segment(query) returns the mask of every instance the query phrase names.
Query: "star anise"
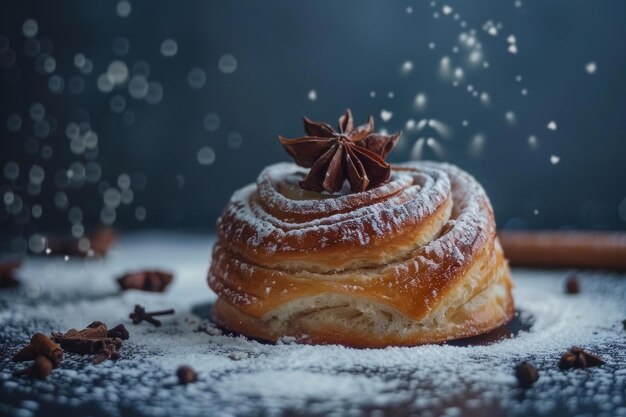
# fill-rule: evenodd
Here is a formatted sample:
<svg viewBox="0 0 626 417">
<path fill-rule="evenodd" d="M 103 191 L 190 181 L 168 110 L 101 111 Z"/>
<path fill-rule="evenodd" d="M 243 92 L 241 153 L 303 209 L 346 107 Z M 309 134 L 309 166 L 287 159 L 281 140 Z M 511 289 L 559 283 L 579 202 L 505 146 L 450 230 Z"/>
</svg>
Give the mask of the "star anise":
<svg viewBox="0 0 626 417">
<path fill-rule="evenodd" d="M 374 118 L 370 116 L 368 123 L 355 129 L 351 112 L 348 108 L 339 121 L 338 131 L 334 130 L 330 125 L 304 118 L 304 126 L 307 136 L 290 140 L 279 135 L 279 140 L 289 155 L 293 157 L 297 165 L 310 168 L 308 175 L 299 183 L 304 190 L 336 192 L 342 189 L 344 182 L 348 181 L 352 192 L 361 192 L 382 184 L 389 179 L 391 171 L 390 165 L 386 163 L 384 159 L 398 141 L 400 134 L 388 135 L 373 133 L 374 125 Z"/>
</svg>

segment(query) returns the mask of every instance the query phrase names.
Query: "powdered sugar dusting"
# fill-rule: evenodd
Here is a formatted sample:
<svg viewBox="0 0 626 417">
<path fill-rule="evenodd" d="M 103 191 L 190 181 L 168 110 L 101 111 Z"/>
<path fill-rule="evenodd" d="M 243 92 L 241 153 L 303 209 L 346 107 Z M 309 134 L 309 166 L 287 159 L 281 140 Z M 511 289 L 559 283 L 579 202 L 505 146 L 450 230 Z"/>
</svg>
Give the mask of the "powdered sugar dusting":
<svg viewBox="0 0 626 417">
<path fill-rule="evenodd" d="M 625 317 L 626 277 L 595 273 L 581 273 L 581 294 L 574 296 L 563 295 L 563 272 L 514 271 L 516 301 L 523 322 L 532 324 L 530 329 L 488 345 L 458 346 L 450 345 L 358 350 L 335 346 L 304 346 L 285 341 L 274 346 L 224 334 L 205 318 L 215 296 L 206 288 L 205 277 L 210 257 L 211 238 L 146 234 L 123 239 L 117 250 L 103 261 L 48 259 L 28 259 L 20 273 L 22 289 L 0 292 L 0 342 L 3 347 L 0 362 L 0 414 L 32 416 L 57 414 L 214 416 L 239 415 L 356 415 L 367 413 L 374 415 L 421 413 L 428 415 L 583 415 L 626 416 L 626 338 L 621 322 Z M 101 320 L 112 326 L 123 321 L 132 334 L 122 350 L 122 359 L 93 366 L 88 359 L 67 353 L 65 362 L 45 381 L 12 378 L 11 372 L 23 365 L 10 362 L 10 355 L 36 331 L 49 331 L 83 327 L 93 320 Z M 176 279 L 165 294 L 132 292 L 117 293 L 114 277 L 120 272 L 147 266 L 166 267 L 176 273 Z M 607 365 L 586 370 L 560 371 L 557 366 L 559 355 L 573 344 L 601 353 Z M 127 316 L 136 302 L 152 309 L 175 307 L 175 318 L 164 318 L 164 327 L 132 326 Z M 516 386 L 512 367 L 519 360 L 530 360 L 539 368 L 540 378 L 534 388 L 524 392 Z M 189 364 L 199 372 L 199 381 L 186 387 L 178 385 L 174 370 L 181 364 Z"/>
</svg>

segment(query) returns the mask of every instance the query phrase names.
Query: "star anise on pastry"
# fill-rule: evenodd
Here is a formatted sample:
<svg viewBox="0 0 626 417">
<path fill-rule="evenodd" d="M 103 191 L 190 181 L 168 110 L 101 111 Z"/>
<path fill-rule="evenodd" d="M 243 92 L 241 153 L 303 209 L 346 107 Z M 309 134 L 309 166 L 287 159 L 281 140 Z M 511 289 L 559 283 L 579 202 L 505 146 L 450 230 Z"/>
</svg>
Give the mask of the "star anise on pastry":
<svg viewBox="0 0 626 417">
<path fill-rule="evenodd" d="M 338 130 L 334 130 L 329 124 L 313 121 L 304 117 L 304 128 L 307 135 L 296 139 L 286 139 L 280 135 L 279 140 L 289 155 L 295 160 L 296 164 L 311 169 L 306 177 L 299 183 L 303 190 L 337 192 L 342 189 L 344 182 L 348 181 L 352 192 L 361 192 L 380 185 L 388 181 L 391 171 L 390 165 L 384 159 L 398 141 L 400 134 L 386 135 L 374 133 L 374 119 L 370 116 L 368 124 L 355 128 L 351 111 L 348 108 L 339 120 Z"/>
</svg>

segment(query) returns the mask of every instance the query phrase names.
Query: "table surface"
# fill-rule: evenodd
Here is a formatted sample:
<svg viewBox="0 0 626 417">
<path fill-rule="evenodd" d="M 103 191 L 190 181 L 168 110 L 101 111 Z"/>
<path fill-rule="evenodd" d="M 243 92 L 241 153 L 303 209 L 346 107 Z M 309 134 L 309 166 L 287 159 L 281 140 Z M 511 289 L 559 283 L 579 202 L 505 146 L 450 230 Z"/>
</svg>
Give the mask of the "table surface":
<svg viewBox="0 0 626 417">
<path fill-rule="evenodd" d="M 529 416 L 538 415 L 585 416 L 626 416 L 626 332 L 621 322 L 626 318 L 626 276 L 597 272 L 579 272 L 582 292 L 575 296 L 563 294 L 564 271 L 514 271 L 517 314 L 510 325 L 485 337 L 455 343 L 417 347 L 355 350 L 336 346 L 303 346 L 286 341 L 276 344 L 266 344 L 221 332 L 207 319 L 215 295 L 207 288 L 206 277 L 213 237 L 154 233 L 126 236 L 104 260 L 90 260 L 43 257 L 27 259 L 18 274 L 23 285 L 14 290 L 0 290 L 0 415 L 24 416 L 151 416 L 344 415 L 395 416 L 413 414 L 427 416 Z M 36 331 L 49 332 L 84 327 L 97 319 L 111 326 L 121 323 L 128 325 L 131 336 L 121 349 L 122 359 L 93 366 L 89 357 L 67 353 L 60 367 L 45 380 L 12 377 L 12 372 L 26 364 L 15 364 L 9 359 Z M 148 267 L 174 271 L 175 282 L 162 294 L 133 291 L 119 292 L 114 278 L 126 271 Z M 607 364 L 594 369 L 561 371 L 557 365 L 561 353 L 574 344 L 602 355 Z M 163 318 L 164 324 L 159 329 L 146 323 L 134 326 L 127 317 L 137 303 L 151 310 L 175 307 L 176 315 Z M 541 379 L 529 390 L 519 388 L 513 375 L 514 364 L 528 359 L 538 367 Z M 181 364 L 189 364 L 199 373 L 199 381 L 187 386 L 178 385 L 175 371 Z"/>
</svg>

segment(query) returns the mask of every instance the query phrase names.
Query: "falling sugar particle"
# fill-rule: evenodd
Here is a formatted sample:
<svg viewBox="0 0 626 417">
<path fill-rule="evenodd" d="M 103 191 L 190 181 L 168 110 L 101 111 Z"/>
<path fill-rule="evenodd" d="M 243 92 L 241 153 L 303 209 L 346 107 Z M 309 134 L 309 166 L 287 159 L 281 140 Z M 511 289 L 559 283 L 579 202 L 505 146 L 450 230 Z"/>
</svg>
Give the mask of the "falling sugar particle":
<svg viewBox="0 0 626 417">
<path fill-rule="evenodd" d="M 192 68 L 188 74 L 187 80 L 190 87 L 195 89 L 199 89 L 205 86 L 206 80 L 206 75 L 204 71 L 200 68 Z"/>
<path fill-rule="evenodd" d="M 229 147 L 233 149 L 237 149 L 241 147 L 243 140 L 243 139 L 242 135 L 238 132 L 230 132 L 227 138 L 227 143 Z"/>
<path fill-rule="evenodd" d="M 393 116 L 393 113 L 387 110 L 382 109 L 380 113 L 380 118 L 385 122 L 389 121 Z"/>
<path fill-rule="evenodd" d="M 178 46 L 176 41 L 172 39 L 166 39 L 162 42 L 160 50 L 163 56 L 168 57 L 173 57 L 177 54 L 178 50 Z"/>
<path fill-rule="evenodd" d="M 586 72 L 590 75 L 595 73 L 597 69 L 597 67 L 596 63 L 592 61 L 592 62 L 587 63 L 585 67 Z"/>
<path fill-rule="evenodd" d="M 506 111 L 505 117 L 506 121 L 510 124 L 515 124 L 516 122 L 516 116 L 512 111 L 508 111 L 507 113 Z"/>
<path fill-rule="evenodd" d="M 126 0 L 123 0 L 118 2 L 116 8 L 117 14 L 121 17 L 125 18 L 129 16 L 131 12 L 132 8 L 130 3 Z"/>
<path fill-rule="evenodd" d="M 516 45 L 514 44 L 510 44 L 508 48 L 508 52 L 512 54 L 517 54 L 518 50 Z"/>
<path fill-rule="evenodd" d="M 432 50 L 435 49 L 436 46 L 434 42 L 430 42 L 428 45 L 428 48 Z"/>
<path fill-rule="evenodd" d="M 237 61 L 235 57 L 231 54 L 226 54 L 221 56 L 218 63 L 218 67 L 221 72 L 225 74 L 231 74 L 235 72 L 237 68 Z"/>
<path fill-rule="evenodd" d="M 486 139 L 484 135 L 479 133 L 472 138 L 472 139 L 469 146 L 469 154 L 474 157 L 479 157 L 482 153 L 485 145 Z"/>
<path fill-rule="evenodd" d="M 197 157 L 198 162 L 202 165 L 211 165 L 215 160 L 215 154 L 214 150 L 210 147 L 206 146 L 201 148 L 198 152 Z"/>
<path fill-rule="evenodd" d="M 410 6 L 409 5 L 406 9 L 406 13 L 408 14 L 412 14 L 413 12 L 413 8 Z"/>
<path fill-rule="evenodd" d="M 117 37 L 113 42 L 112 46 L 112 50 L 114 54 L 119 56 L 123 56 L 127 54 L 130 48 L 130 45 L 128 40 L 124 37 Z"/>
<path fill-rule="evenodd" d="M 307 96 L 310 101 L 316 101 L 317 99 L 317 95 L 316 90 L 313 90 L 313 89 L 309 91 Z"/>
<path fill-rule="evenodd" d="M 149 84 L 144 76 L 133 76 L 130 81 L 128 85 L 128 89 L 130 96 L 136 99 L 142 99 L 146 97 L 148 93 Z"/>
<path fill-rule="evenodd" d="M 148 83 L 148 89 L 147 94 L 145 98 L 146 102 L 153 105 L 160 103 L 163 97 L 163 88 L 160 83 L 152 81 Z"/>
<path fill-rule="evenodd" d="M 31 38 L 37 35 L 38 29 L 38 24 L 35 20 L 31 19 L 27 19 L 23 24 L 22 29 L 24 36 Z"/>
<path fill-rule="evenodd" d="M 538 140 L 536 136 L 532 135 L 528 137 L 528 143 L 530 148 L 532 149 L 536 149 L 538 146 Z"/>
<path fill-rule="evenodd" d="M 204 116 L 203 121 L 204 128 L 208 131 L 212 132 L 217 131 L 220 125 L 220 120 L 218 115 L 214 113 L 209 113 Z"/>
<path fill-rule="evenodd" d="M 405 61 L 402 65 L 400 69 L 401 74 L 406 75 L 410 73 L 413 69 L 413 63 L 410 61 Z"/>
<path fill-rule="evenodd" d="M 554 165 L 558 164 L 560 161 L 560 157 L 555 155 L 551 155 L 550 158 L 550 162 Z"/>
<path fill-rule="evenodd" d="M 422 110 L 426 108 L 427 104 L 427 96 L 423 93 L 418 93 L 415 98 L 414 102 L 416 110 Z"/>
<path fill-rule="evenodd" d="M 146 216 L 146 210 L 144 207 L 140 206 L 138 206 L 135 210 L 135 218 L 139 221 L 141 222 L 145 220 Z"/>
<path fill-rule="evenodd" d="M 524 87 L 521 91 L 521 95 L 525 96 L 528 95 L 528 90 L 525 88 Z"/>
<path fill-rule="evenodd" d="M 535 216 L 539 214 L 539 210 L 538 209 L 534 209 L 533 213 Z"/>
<path fill-rule="evenodd" d="M 120 84 L 124 83 L 127 79 L 129 75 L 129 71 L 127 65 L 123 61 L 117 60 L 110 63 L 107 70 L 107 75 L 114 84 Z"/>
<path fill-rule="evenodd" d="M 467 127 L 469 124 L 470 123 L 466 120 L 463 120 L 462 122 L 462 126 Z"/>
<path fill-rule="evenodd" d="M 6 121 L 7 127 L 11 132 L 16 132 L 20 130 L 22 125 L 22 120 L 19 114 L 13 113 L 7 118 L 7 123 Z"/>
<path fill-rule="evenodd" d="M 554 131 L 558 130 L 557 129 L 557 125 L 555 121 L 550 121 L 547 126 L 548 129 Z"/>
<path fill-rule="evenodd" d="M 374 91 L 370 91 L 369 96 L 372 98 L 376 97 L 376 92 Z"/>
<path fill-rule="evenodd" d="M 388 94 L 388 98 L 392 99 L 393 98 L 395 97 L 395 93 L 393 91 L 389 91 Z"/>
<path fill-rule="evenodd" d="M 452 13 L 453 9 L 448 5 L 444 5 L 442 8 L 442 13 L 443 11 L 444 15 L 448 15 Z"/>
</svg>

